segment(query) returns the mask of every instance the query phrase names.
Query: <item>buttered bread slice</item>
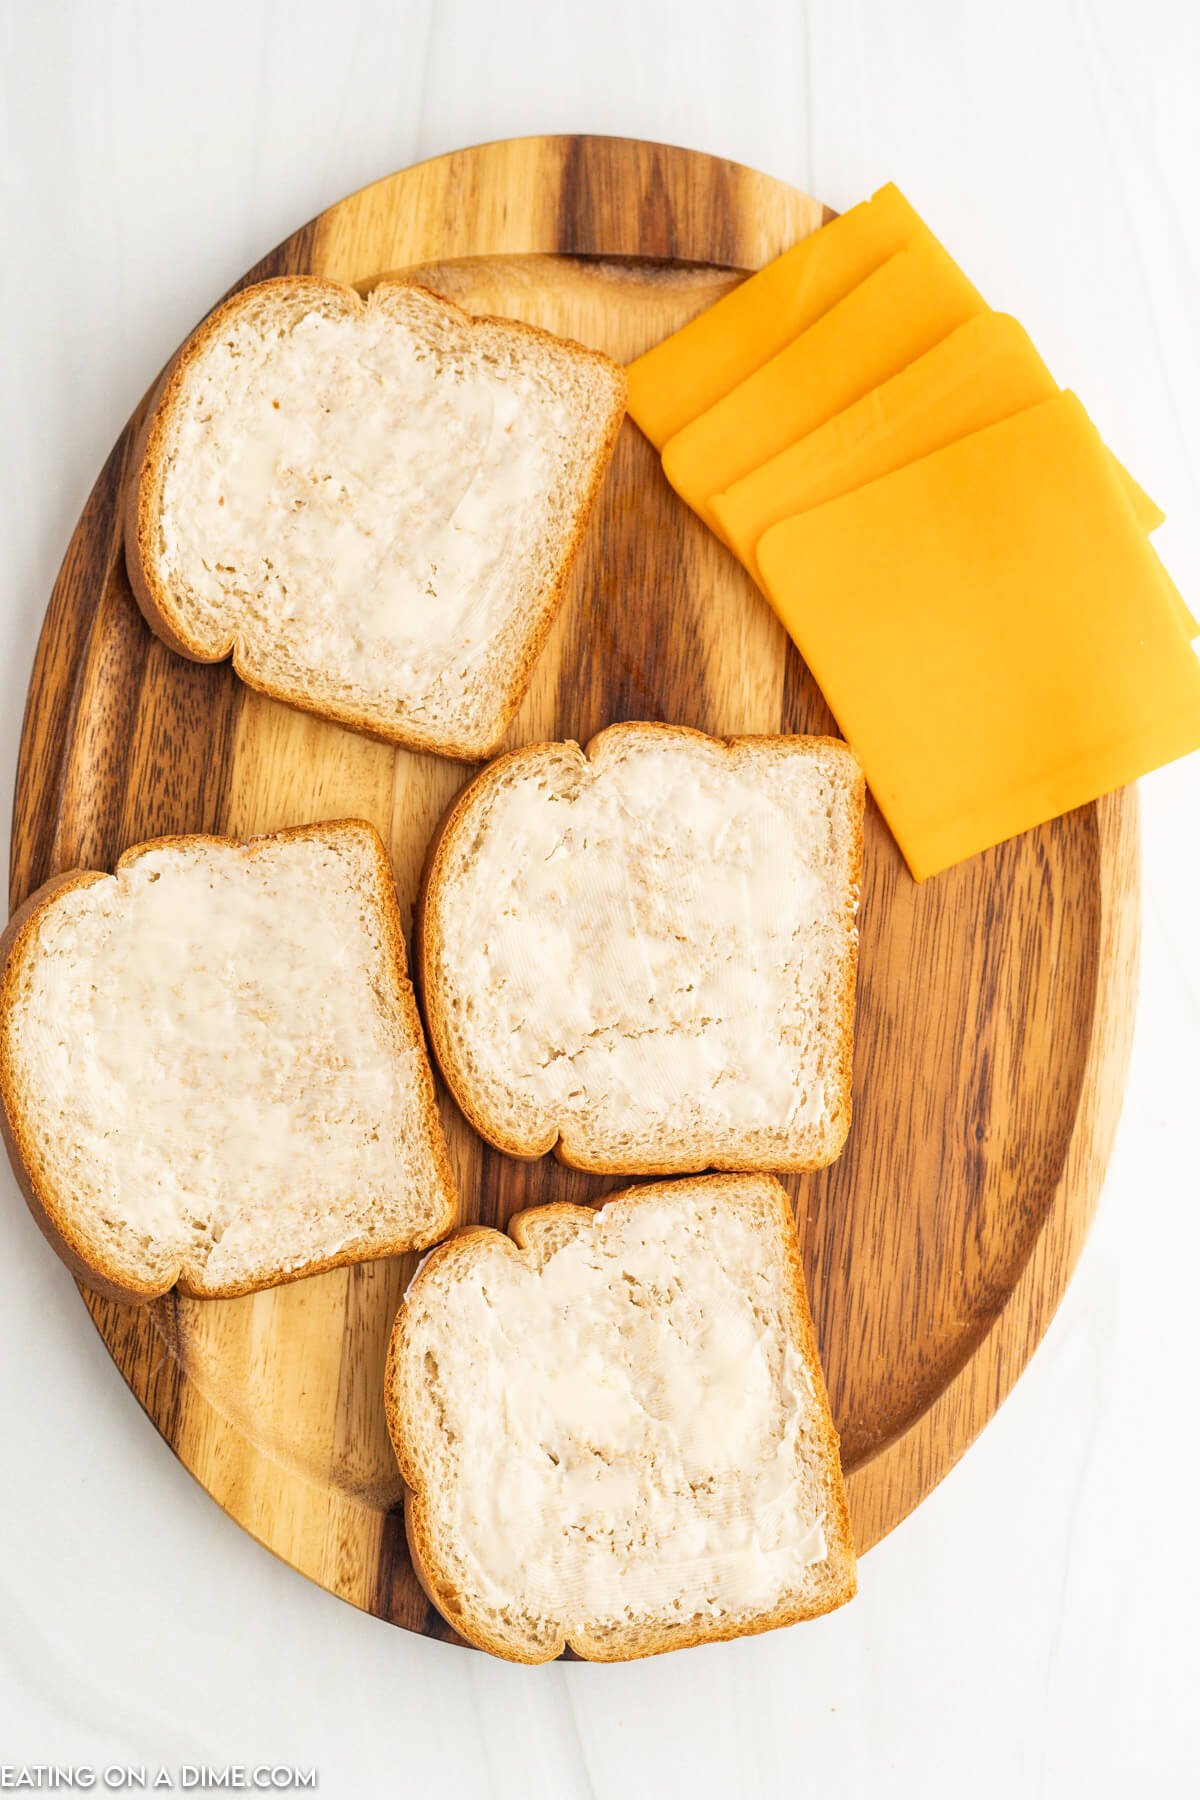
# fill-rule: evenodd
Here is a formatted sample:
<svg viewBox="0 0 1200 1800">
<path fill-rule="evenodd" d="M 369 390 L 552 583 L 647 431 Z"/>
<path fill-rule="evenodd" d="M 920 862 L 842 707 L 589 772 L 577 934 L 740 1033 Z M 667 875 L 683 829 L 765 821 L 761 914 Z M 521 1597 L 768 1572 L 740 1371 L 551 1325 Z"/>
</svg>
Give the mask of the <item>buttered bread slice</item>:
<svg viewBox="0 0 1200 1800">
<path fill-rule="evenodd" d="M 445 821 L 429 862 L 419 923 L 418 961 L 432 1046 L 458 1103 L 476 1129 L 502 1150 L 533 1158 L 553 1148 L 571 1165 L 601 1171 L 663 1173 L 703 1169 L 811 1170 L 833 1161 L 845 1140 L 851 1108 L 851 1050 L 864 787 L 858 759 L 840 740 L 792 737 L 715 740 L 688 729 L 625 723 L 605 730 L 584 751 L 572 742 L 531 747 L 497 759 L 464 790 Z"/>
<path fill-rule="evenodd" d="M 127 851 L 113 876 L 79 871 L 47 884 L 17 913 L 0 943 L 0 1117 L 16 1172 L 38 1222 L 80 1279 L 119 1298 L 149 1300 L 174 1285 L 200 1297 L 240 1294 L 330 1267 L 426 1246 L 451 1229 L 456 1202 L 424 1044 L 408 977 L 396 895 L 385 848 L 371 825 L 348 821 L 300 828 L 243 844 L 202 836 L 163 839 Z"/>
<path fill-rule="evenodd" d="M 125 545 L 133 590 L 152 627 L 175 651 L 205 662 L 229 657 L 244 681 L 284 701 L 397 743 L 471 759 L 491 753 L 518 705 L 558 604 L 624 412 L 624 371 L 603 355 L 512 320 L 474 318 L 419 286 L 395 280 L 380 282 L 366 299 L 338 283 L 303 276 L 266 282 L 233 296 L 198 329 L 169 370 L 146 428 L 139 476 L 131 490 Z"/>
<path fill-rule="evenodd" d="M 776 1179 L 752 1176 L 714 1176 L 629 1190 L 597 1209 L 555 1204 L 518 1214 L 504 1233 L 469 1228 L 430 1254 L 408 1290 L 394 1330 L 386 1379 L 387 1415 L 408 1497 L 406 1526 L 415 1567 L 433 1602 L 462 1637 L 498 1655 L 530 1664 L 550 1660 L 568 1646 L 587 1659 L 620 1660 L 792 1623 L 840 1606 L 855 1593 L 855 1563 L 838 1450 L 812 1332 L 790 1203 Z"/>
</svg>

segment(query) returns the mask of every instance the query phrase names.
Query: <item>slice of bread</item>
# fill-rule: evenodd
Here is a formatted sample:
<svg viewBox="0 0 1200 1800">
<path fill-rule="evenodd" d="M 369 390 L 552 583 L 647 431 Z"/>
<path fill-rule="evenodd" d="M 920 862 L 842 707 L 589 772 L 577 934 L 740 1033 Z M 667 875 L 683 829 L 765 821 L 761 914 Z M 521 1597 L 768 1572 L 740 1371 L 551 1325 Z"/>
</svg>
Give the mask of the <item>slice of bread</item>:
<svg viewBox="0 0 1200 1800">
<path fill-rule="evenodd" d="M 80 1280 L 121 1299 L 148 1300 L 173 1287 L 203 1298 L 245 1293 L 332 1267 L 429 1245 L 452 1228 L 457 1204 L 409 977 L 388 853 L 370 824 L 342 820 L 286 831 L 245 844 L 208 836 L 165 838 L 127 851 L 113 876 L 77 871 L 48 883 L 16 914 L 0 943 L 0 1119 L 13 1164 L 36 1218 Z"/>
<path fill-rule="evenodd" d="M 624 723 L 604 730 L 583 752 L 574 742 L 536 746 L 497 759 L 466 788 L 444 821 L 429 858 L 419 916 L 417 958 L 432 1046 L 459 1105 L 478 1132 L 510 1154 L 534 1158 L 553 1148 L 572 1166 L 605 1172 L 674 1173 L 702 1168 L 814 1170 L 838 1156 L 850 1123 L 852 1026 L 864 793 L 860 763 L 840 740 L 798 737 L 711 739 L 689 729 Z"/>
<path fill-rule="evenodd" d="M 176 651 L 203 662 L 231 657 L 242 679 L 272 696 L 386 740 L 471 760 L 491 754 L 516 710 L 560 599 L 624 413 L 625 373 L 605 356 L 516 321 L 473 317 L 422 287 L 396 280 L 380 282 L 365 301 L 351 288 L 314 277 L 286 277 L 253 286 L 226 302 L 198 329 L 169 369 L 146 426 L 138 478 L 131 486 L 126 527 L 127 562 L 134 592 L 152 628 Z"/>
<path fill-rule="evenodd" d="M 516 1215 L 506 1235 L 483 1227 L 464 1230 L 429 1255 L 409 1288 L 394 1329 L 386 1378 L 385 1409 L 408 1495 L 406 1517 L 413 1563 L 434 1605 L 463 1638 L 498 1655 L 530 1664 L 553 1659 L 568 1645 L 584 1658 L 614 1661 L 768 1629 L 827 1612 L 854 1596 L 855 1562 L 838 1448 L 815 1346 L 790 1203 L 774 1177 L 711 1176 L 628 1190 L 597 1209 L 555 1204 Z"/>
</svg>

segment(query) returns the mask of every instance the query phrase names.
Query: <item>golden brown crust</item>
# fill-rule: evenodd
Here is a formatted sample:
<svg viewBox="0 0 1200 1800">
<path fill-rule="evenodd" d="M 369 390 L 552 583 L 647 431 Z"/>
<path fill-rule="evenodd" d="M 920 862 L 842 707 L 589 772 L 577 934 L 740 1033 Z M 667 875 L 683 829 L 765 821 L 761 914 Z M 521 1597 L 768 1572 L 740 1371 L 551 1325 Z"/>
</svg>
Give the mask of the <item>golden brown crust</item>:
<svg viewBox="0 0 1200 1800">
<path fill-rule="evenodd" d="M 439 823 L 427 849 L 413 918 L 414 971 L 432 1053 L 459 1109 L 475 1131 L 497 1149 L 519 1160 L 535 1160 L 550 1152 L 566 1166 L 598 1174 L 662 1176 L 697 1173 L 709 1167 L 725 1173 L 810 1173 L 829 1165 L 843 1149 L 851 1122 L 852 1062 L 858 938 L 855 920 L 861 892 L 865 777 L 855 751 L 843 740 L 826 735 L 787 735 L 747 734 L 718 738 L 695 729 L 656 721 L 613 723 L 584 745 L 543 742 L 510 750 L 493 760 L 462 787 Z M 774 1150 L 758 1159 L 714 1160 L 701 1154 L 691 1161 L 670 1160 L 659 1165 L 643 1161 L 591 1160 L 571 1153 L 560 1132 L 552 1131 L 536 1142 L 511 1136 L 476 1103 L 469 1083 L 454 1058 L 445 1005 L 434 974 L 442 953 L 442 935 L 437 906 L 431 903 L 439 888 L 455 832 L 468 817 L 480 787 L 489 786 L 520 761 L 534 762 L 551 751 L 574 748 L 581 760 L 591 763 L 606 737 L 628 739 L 638 734 L 687 739 L 732 750 L 753 745 L 833 747 L 849 756 L 856 768 L 852 799 L 853 823 L 845 917 L 848 949 L 837 1019 L 838 1041 L 836 1061 L 844 1103 L 833 1126 L 833 1153 L 829 1156 L 782 1155 Z"/>
<path fill-rule="evenodd" d="M 371 293 L 392 288 L 413 288 L 427 295 L 463 325 L 507 328 L 527 339 L 568 347 L 616 377 L 615 399 L 580 512 L 564 550 L 554 584 L 542 603 L 542 615 L 526 644 L 503 699 L 495 729 L 484 741 L 453 740 L 372 719 L 350 707 L 316 703 L 245 672 L 241 664 L 235 635 L 215 654 L 187 635 L 151 549 L 165 471 L 162 449 L 170 418 L 190 368 L 230 319 L 270 291 L 312 292 L 314 300 L 336 300 L 362 313 L 371 301 L 352 286 L 320 277 L 284 276 L 253 284 L 225 300 L 200 324 L 170 362 L 156 388 L 134 450 L 135 477 L 129 484 L 125 507 L 124 536 L 127 569 L 133 595 L 151 630 L 175 653 L 206 664 L 231 658 L 236 675 L 248 686 L 276 700 L 380 741 L 471 762 L 492 756 L 523 699 L 534 666 L 556 616 L 624 418 L 627 386 L 623 368 L 603 353 L 530 324 L 493 315 L 473 315 L 419 283 L 392 276 L 372 286 Z"/>
<path fill-rule="evenodd" d="M 535 1666 L 555 1659 L 569 1649 L 586 1660 L 606 1662 L 624 1661 L 772 1630 L 831 1612 L 855 1597 L 857 1582 L 851 1524 L 839 1453 L 839 1438 L 832 1418 L 807 1297 L 802 1259 L 788 1194 L 774 1177 L 756 1176 L 770 1191 L 782 1253 L 789 1270 L 790 1334 L 812 1378 L 817 1417 L 816 1431 L 830 1476 L 825 1493 L 831 1516 L 828 1534 L 830 1574 L 829 1586 L 815 1605 L 794 1599 L 748 1621 L 733 1619 L 658 1628 L 631 1627 L 628 1633 L 592 1638 L 586 1633 L 561 1638 L 542 1653 L 494 1632 L 471 1609 L 470 1596 L 462 1594 L 440 1566 L 434 1547 L 416 1460 L 409 1448 L 406 1421 L 398 1402 L 398 1371 L 406 1339 L 409 1300 L 433 1270 L 452 1260 L 470 1259 L 478 1239 L 499 1240 L 515 1255 L 523 1253 L 533 1219 L 570 1218 L 582 1220 L 605 1206 L 657 1203 L 672 1192 L 698 1187 L 739 1188 L 744 1177 L 730 1173 L 624 1189 L 591 1207 L 562 1202 L 522 1211 L 510 1219 L 507 1234 L 476 1225 L 459 1231 L 429 1254 L 410 1284 L 393 1329 L 386 1363 L 384 1401 L 388 1428 L 406 1490 L 405 1523 L 413 1568 L 430 1602 L 466 1641 L 503 1659 Z"/>
<path fill-rule="evenodd" d="M 156 1297 L 158 1289 L 132 1287 L 93 1267 L 82 1252 L 68 1214 L 64 1212 L 31 1141 L 22 1114 L 16 1102 L 17 1085 L 13 1067 L 13 1051 L 9 1033 L 10 1001 L 27 943 L 46 911 L 71 891 L 105 878 L 100 872 L 76 870 L 53 877 L 36 890 L 13 915 L 0 937 L 0 1131 L 17 1183 L 36 1224 L 75 1277 L 110 1299 L 142 1303 Z"/>
<path fill-rule="evenodd" d="M 108 878 L 104 872 L 77 870 L 54 877 L 35 892 L 13 916 L 0 939 L 0 1130 L 18 1183 L 36 1222 L 77 1279 L 108 1297 L 131 1302 L 149 1302 L 176 1286 L 181 1294 L 204 1299 L 233 1298 L 345 1266 L 425 1248 L 452 1229 L 457 1212 L 457 1196 L 439 1116 L 431 1070 L 424 1054 L 419 1061 L 419 1105 L 422 1124 L 431 1144 L 443 1201 L 442 1216 L 435 1230 L 370 1250 L 368 1255 L 348 1250 L 292 1268 L 277 1268 L 252 1280 L 199 1288 L 188 1283 L 178 1269 L 162 1284 L 130 1284 L 96 1261 L 76 1228 L 68 1203 L 34 1149 L 20 1108 L 9 1029 L 11 993 L 41 917 L 70 891 Z M 199 833 L 162 836 L 130 847 L 118 859 L 113 873 L 119 873 L 149 851 L 219 845 L 253 852 L 270 844 L 349 831 L 367 833 L 377 861 L 383 918 L 396 997 L 405 1030 L 415 1045 L 424 1049 L 423 1033 L 409 974 L 398 901 L 388 853 L 375 828 L 364 820 L 344 819 L 284 829 L 247 840 Z"/>
</svg>

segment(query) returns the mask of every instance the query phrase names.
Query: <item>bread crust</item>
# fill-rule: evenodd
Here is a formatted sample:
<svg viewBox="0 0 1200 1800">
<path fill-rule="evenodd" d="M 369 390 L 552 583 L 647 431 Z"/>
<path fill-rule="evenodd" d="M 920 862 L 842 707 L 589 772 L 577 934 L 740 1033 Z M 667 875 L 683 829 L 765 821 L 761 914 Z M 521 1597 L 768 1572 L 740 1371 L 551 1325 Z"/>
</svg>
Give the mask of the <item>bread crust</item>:
<svg viewBox="0 0 1200 1800">
<path fill-rule="evenodd" d="M 560 1202 L 519 1212 L 510 1220 L 507 1234 L 480 1225 L 460 1229 L 428 1255 L 410 1283 L 391 1335 L 386 1366 L 384 1400 L 387 1423 L 405 1489 L 405 1525 L 413 1568 L 431 1604 L 468 1643 L 504 1659 L 533 1666 L 554 1660 L 568 1650 L 587 1661 L 618 1662 L 760 1633 L 832 1612 L 855 1596 L 857 1585 L 853 1536 L 839 1453 L 839 1438 L 832 1417 L 808 1301 L 802 1260 L 789 1197 L 775 1177 L 755 1175 L 771 1205 L 788 1274 L 789 1332 L 812 1378 L 817 1436 L 832 1477 L 827 1486 L 830 1584 L 816 1606 L 786 1599 L 771 1611 L 747 1621 L 717 1619 L 693 1626 L 650 1628 L 643 1625 L 595 1639 L 584 1633 L 563 1636 L 544 1652 L 531 1650 L 523 1640 L 499 1636 L 471 1608 L 471 1596 L 460 1592 L 436 1557 L 418 1463 L 409 1448 L 408 1422 L 398 1400 L 400 1362 L 404 1355 L 409 1301 L 431 1274 L 453 1260 L 469 1260 L 483 1241 L 498 1240 L 517 1258 L 526 1251 L 530 1221 L 572 1217 L 583 1223 L 604 1207 L 659 1203 L 671 1194 L 698 1188 L 727 1190 L 742 1186 L 746 1176 L 729 1173 L 628 1188 L 589 1207 Z"/>
<path fill-rule="evenodd" d="M 17 1181 L 36 1223 L 78 1281 L 109 1298 L 135 1303 L 148 1303 L 172 1289 L 192 1298 L 220 1299 L 237 1297 L 341 1267 L 425 1248 L 451 1231 L 458 1211 L 457 1195 L 442 1131 L 428 1057 L 421 1058 L 419 1111 L 432 1148 L 443 1205 L 436 1230 L 370 1250 L 368 1257 L 349 1249 L 296 1267 L 278 1267 L 255 1279 L 199 1289 L 189 1284 L 177 1268 L 171 1279 L 161 1283 L 130 1283 L 112 1268 L 96 1261 L 73 1221 L 70 1206 L 35 1153 L 20 1102 L 10 1030 L 11 997 L 41 917 L 70 892 L 108 878 L 105 871 L 75 870 L 48 879 L 15 913 L 0 938 L 0 1131 Z M 393 973 L 395 996 L 406 1033 L 423 1049 L 424 1038 L 408 970 L 399 906 L 388 853 L 374 826 L 364 820 L 343 819 L 260 834 L 247 840 L 202 833 L 166 835 L 131 846 L 118 859 L 112 873 L 117 874 L 150 851 L 220 845 L 252 853 L 261 846 L 348 831 L 367 834 L 377 861 L 388 959 Z"/>
<path fill-rule="evenodd" d="M 808 1173 L 827 1166 L 842 1152 L 851 1124 L 853 1031 L 859 941 L 856 920 L 862 877 L 865 776 L 855 751 L 842 739 L 826 736 L 747 734 L 716 738 L 690 727 L 647 721 L 607 725 L 582 747 L 568 739 L 565 748 L 574 749 L 583 763 L 590 763 L 607 738 L 625 739 L 643 735 L 720 745 L 729 750 L 756 745 L 833 747 L 849 756 L 855 766 L 850 874 L 844 919 L 848 947 L 844 983 L 837 1014 L 837 1046 L 834 1055 L 843 1102 L 831 1131 L 832 1155 L 818 1159 L 772 1152 L 758 1159 L 714 1160 L 701 1154 L 688 1161 L 592 1159 L 572 1151 L 558 1130 L 536 1140 L 517 1138 L 494 1120 L 474 1097 L 467 1075 L 455 1059 L 444 996 L 434 975 L 444 946 L 435 902 L 455 834 L 466 822 L 481 791 L 524 760 L 530 763 L 564 748 L 562 743 L 540 743 L 510 750 L 489 763 L 460 790 L 441 820 L 427 849 L 413 920 L 414 970 L 431 1050 L 453 1098 L 471 1127 L 495 1148 L 520 1160 L 536 1160 L 551 1151 L 563 1165 L 590 1173 L 659 1176 L 696 1173 L 710 1167 L 725 1173 Z"/>
<path fill-rule="evenodd" d="M 221 302 L 194 331 L 168 365 L 155 388 L 133 452 L 134 477 L 126 489 L 123 529 L 126 563 L 132 593 L 151 630 L 175 653 L 203 664 L 232 659 L 234 671 L 245 684 L 271 698 L 379 741 L 466 761 L 478 761 L 493 755 L 515 715 L 559 608 L 624 419 L 627 385 L 624 370 L 605 354 L 525 322 L 488 315 L 474 315 L 420 283 L 392 275 L 373 285 L 371 294 L 392 288 L 420 291 L 461 325 L 503 327 L 531 341 L 568 347 L 614 376 L 616 396 L 591 471 L 584 502 L 566 544 L 557 574 L 503 696 L 495 729 L 484 739 L 454 738 L 385 724 L 351 708 L 323 705 L 275 686 L 241 667 L 236 632 L 215 655 L 187 633 L 151 550 L 165 473 L 164 440 L 190 369 L 228 322 L 268 293 L 311 294 L 314 303 L 336 300 L 353 312 L 365 312 L 371 300 L 350 285 L 315 276 L 281 276 L 253 284 Z"/>
</svg>

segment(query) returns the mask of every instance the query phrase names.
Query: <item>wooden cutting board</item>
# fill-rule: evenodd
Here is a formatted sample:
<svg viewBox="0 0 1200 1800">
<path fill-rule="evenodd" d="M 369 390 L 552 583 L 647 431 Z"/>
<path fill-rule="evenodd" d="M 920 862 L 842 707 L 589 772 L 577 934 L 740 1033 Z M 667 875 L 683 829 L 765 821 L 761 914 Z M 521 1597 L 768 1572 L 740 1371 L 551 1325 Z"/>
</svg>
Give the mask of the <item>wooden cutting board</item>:
<svg viewBox="0 0 1200 1800">
<path fill-rule="evenodd" d="M 841 1161 L 818 1176 L 792 1179 L 812 1303 L 846 1463 L 857 1542 L 865 1550 L 896 1525 L 949 1469 L 1003 1398 L 1035 1347 L 1065 1287 L 1090 1217 L 1115 1129 L 1131 1032 L 1138 930 L 1136 804 L 1128 791 L 1077 812 L 916 887 L 873 807 L 868 808 L 855 1071 L 855 1123 Z M 241 835 L 349 813 L 371 819 L 389 842 L 406 917 L 433 824 L 471 771 L 452 762 L 395 751 L 292 712 L 244 689 L 227 669 L 180 661 L 150 636 L 129 596 L 118 526 L 136 416 L 100 473 L 52 595 L 30 685 L 14 809 L 11 904 L 54 872 L 79 865 L 109 869 L 124 846 L 156 834 L 199 829 Z M 829 216 L 820 204 L 768 177 L 714 158 L 636 141 L 562 137 L 489 144 L 404 171 L 346 199 L 293 236 L 245 278 L 309 270 L 366 286 L 383 273 L 421 266 L 421 279 L 472 309 L 518 316 L 630 359 Z M 230 1514 L 282 1558 L 334 1592 L 406 1628 L 447 1637 L 411 1574 L 380 1394 L 385 1345 L 411 1258 L 328 1274 L 243 1300 L 203 1303 L 170 1296 L 143 1310 L 83 1296 L 118 1368 L 181 1460 Z M 715 733 L 832 731 L 832 720 L 794 648 L 744 573 L 669 490 L 647 441 L 627 422 L 566 600 L 509 741 L 589 736 L 616 719 L 668 719 Z M 543 1201 L 593 1199 L 623 1184 L 543 1163 L 519 1164 L 481 1146 L 443 1093 L 443 1114 L 467 1218 L 500 1225 L 514 1209 Z"/>
</svg>

